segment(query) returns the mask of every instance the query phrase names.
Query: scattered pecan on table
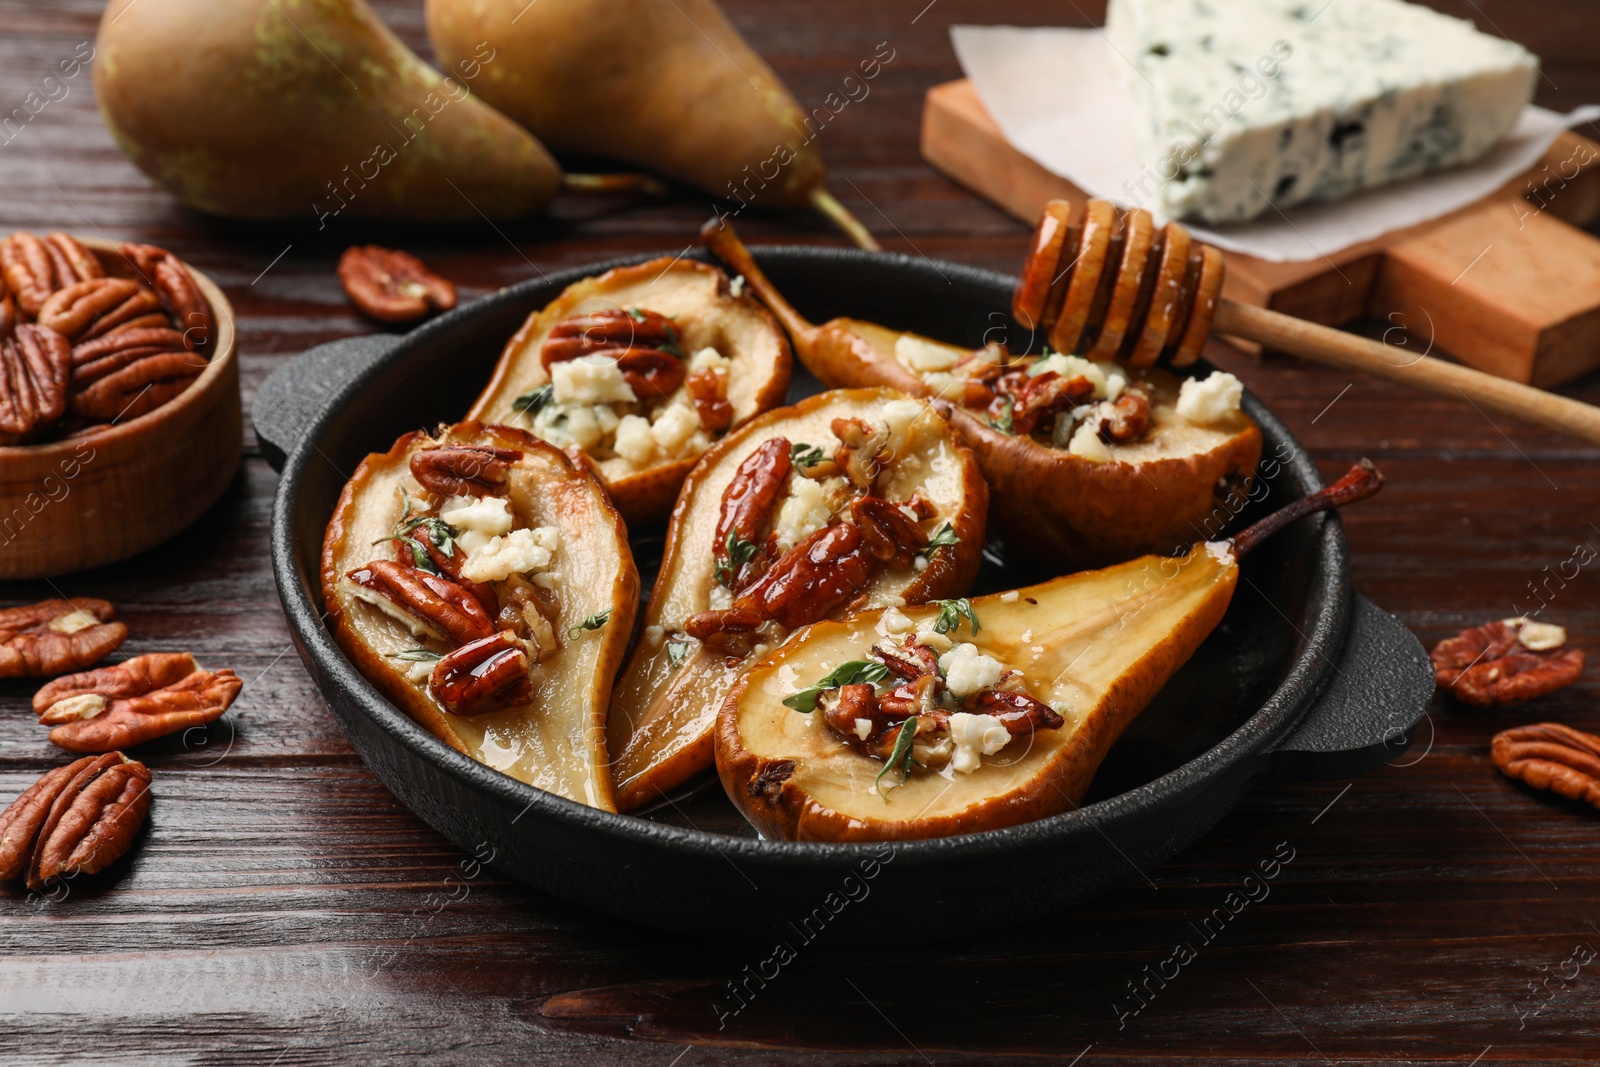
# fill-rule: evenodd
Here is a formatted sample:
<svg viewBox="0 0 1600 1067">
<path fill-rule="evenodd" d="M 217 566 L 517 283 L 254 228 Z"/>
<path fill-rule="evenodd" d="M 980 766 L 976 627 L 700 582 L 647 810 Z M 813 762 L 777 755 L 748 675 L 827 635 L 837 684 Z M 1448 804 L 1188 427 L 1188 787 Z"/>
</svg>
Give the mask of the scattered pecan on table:
<svg viewBox="0 0 1600 1067">
<path fill-rule="evenodd" d="M 454 284 L 429 270 L 419 259 L 405 252 L 374 245 L 349 247 L 343 254 L 336 270 L 345 294 L 361 312 L 378 321 L 393 324 L 407 324 L 419 321 L 436 312 L 447 311 L 457 306 L 457 292 Z"/>
<path fill-rule="evenodd" d="M 1495 736 L 1491 745 L 1491 756 L 1496 766 L 1507 776 L 1521 780 L 1536 788 L 1550 790 L 1570 799 L 1582 801 L 1600 809 L 1600 738 L 1559 723 L 1541 723 L 1522 726 L 1503 731 Z"/>
<path fill-rule="evenodd" d="M 1436 645 L 1431 654 L 1438 684 L 1464 703 L 1481 707 L 1503 706 L 1524 702 L 1571 684 L 1583 673 L 1584 655 L 1581 650 L 1567 646 L 1567 634 L 1562 627 L 1523 618 L 1500 619 L 1465 631 Z"/>
<path fill-rule="evenodd" d="M 49 772 L 26 790 L 0 815 L 0 881 L 25 877 L 29 888 L 40 891 L 51 879 L 101 872 L 128 851 L 148 811 L 151 774 L 144 764 L 129 760 L 119 751 L 86 757 Z"/>
<path fill-rule="evenodd" d="M 34 697 L 33 706 L 41 724 L 52 726 L 50 741 L 65 749 L 81 752 L 105 752 L 146 742 L 182 729 L 211 723 L 224 713 L 242 689 L 242 681 L 231 670 L 209 671 L 200 669 L 189 653 L 150 653 L 100 669 L 59 678 L 43 686 Z"/>
<path fill-rule="evenodd" d="M 54 599 L 31 605 L 0 609 L 0 677 L 45 677 L 83 670 L 103 658 L 122 644 L 128 632 L 124 623 L 112 620 L 116 609 L 107 601 L 91 598 L 78 598 L 74 600 Z"/>
</svg>

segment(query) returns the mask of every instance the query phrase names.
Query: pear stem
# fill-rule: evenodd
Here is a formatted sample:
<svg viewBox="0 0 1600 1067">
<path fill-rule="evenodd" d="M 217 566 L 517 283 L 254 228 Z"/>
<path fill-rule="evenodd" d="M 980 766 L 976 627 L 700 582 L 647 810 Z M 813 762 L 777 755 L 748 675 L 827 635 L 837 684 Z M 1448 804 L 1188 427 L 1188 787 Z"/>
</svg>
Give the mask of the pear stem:
<svg viewBox="0 0 1600 1067">
<path fill-rule="evenodd" d="M 1369 458 L 1362 458 L 1349 472 L 1332 485 L 1295 501 L 1263 518 L 1231 539 L 1235 554 L 1242 557 L 1284 527 L 1309 514 L 1330 510 L 1368 497 L 1376 493 L 1384 483 L 1385 478 Z"/>
<path fill-rule="evenodd" d="M 819 184 L 810 191 L 808 198 L 812 206 L 831 221 L 861 249 L 869 251 L 882 251 L 882 247 L 865 226 L 824 186 Z"/>
<path fill-rule="evenodd" d="M 569 191 L 591 193 L 638 192 L 653 197 L 664 197 L 667 193 L 667 186 L 658 178 L 647 173 L 626 172 L 622 173 L 584 174 L 567 173 L 563 177 L 563 187 Z"/>
<path fill-rule="evenodd" d="M 699 242 L 725 264 L 744 277 L 745 283 L 782 324 L 796 344 L 803 348 L 811 344 L 819 328 L 802 316 L 782 295 L 757 265 L 748 249 L 739 238 L 731 225 L 720 216 L 714 216 L 700 229 Z"/>
</svg>

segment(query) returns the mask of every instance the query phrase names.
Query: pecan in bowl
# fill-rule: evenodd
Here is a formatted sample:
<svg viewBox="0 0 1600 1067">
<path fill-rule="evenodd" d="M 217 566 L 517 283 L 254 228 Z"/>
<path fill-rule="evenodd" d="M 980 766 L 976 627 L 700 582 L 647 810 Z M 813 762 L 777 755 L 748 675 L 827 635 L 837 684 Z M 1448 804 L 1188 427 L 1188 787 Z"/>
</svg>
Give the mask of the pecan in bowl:
<svg viewBox="0 0 1600 1067">
<path fill-rule="evenodd" d="M 0 241 L 0 416 L 0 445 L 34 444 L 82 434 L 154 411 L 184 392 L 209 364 L 204 351 L 216 329 L 211 304 L 188 268 L 174 254 L 151 245 L 125 244 L 118 249 L 90 249 L 66 233 L 53 233 L 42 239 L 19 231 Z"/>
<path fill-rule="evenodd" d="M 1469 629 L 1436 645 L 1430 654 L 1435 667 L 1437 683 L 1464 703 L 1479 707 L 1507 706 L 1531 700 L 1577 681 L 1584 667 L 1584 652 L 1568 646 L 1565 628 L 1521 617 L 1499 620 Z"/>
<path fill-rule="evenodd" d="M 231 670 L 209 671 L 200 669 L 190 653 L 150 653 L 104 668 L 59 678 L 43 686 L 34 697 L 33 706 L 41 724 L 51 726 L 50 742 L 76 752 L 106 752 L 143 743 L 186 728 L 204 725 L 220 718 L 240 692 L 243 683 Z"/>
<path fill-rule="evenodd" d="M 457 302 L 457 292 L 453 283 L 429 270 L 419 259 L 405 252 L 374 245 L 349 247 L 342 256 L 336 272 L 349 300 L 364 314 L 378 321 L 391 324 L 408 324 L 420 321 L 434 313 L 453 309 Z"/>
<path fill-rule="evenodd" d="M 54 599 L 31 605 L 0 609 L 0 677 L 45 677 L 83 670 L 115 650 L 127 638 L 127 628 L 121 621 L 112 621 L 116 609 L 107 601 L 91 598 L 78 598 L 74 600 Z"/>
<path fill-rule="evenodd" d="M 1496 767 L 1509 777 L 1518 779 L 1536 788 L 1553 791 L 1563 796 L 1600 808 L 1600 738 L 1559 723 L 1540 723 L 1513 728 L 1497 734 L 1491 743 L 1491 755 Z"/>
<path fill-rule="evenodd" d="M 0 881 L 26 877 L 28 887 L 38 892 L 52 879 L 101 872 L 128 851 L 148 811 L 151 774 L 144 764 L 129 760 L 119 751 L 86 757 L 52 770 L 26 790 L 0 815 Z"/>
</svg>

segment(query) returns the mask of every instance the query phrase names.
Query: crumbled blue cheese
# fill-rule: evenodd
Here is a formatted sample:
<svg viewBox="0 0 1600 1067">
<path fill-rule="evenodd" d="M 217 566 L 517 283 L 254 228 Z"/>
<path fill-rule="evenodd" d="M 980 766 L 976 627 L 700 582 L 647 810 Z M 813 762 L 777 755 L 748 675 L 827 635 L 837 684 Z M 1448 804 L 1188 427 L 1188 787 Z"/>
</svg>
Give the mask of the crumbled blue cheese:
<svg viewBox="0 0 1600 1067">
<path fill-rule="evenodd" d="M 1127 379 L 1124 370 L 1115 363 L 1106 361 L 1091 361 L 1078 356 L 1053 353 L 1035 361 L 1028 369 L 1029 377 L 1035 377 L 1048 372 L 1054 372 L 1067 379 L 1084 376 L 1094 388 L 1094 399 L 1115 401 L 1127 386 Z"/>
<path fill-rule="evenodd" d="M 458 531 L 455 541 L 458 547 L 469 554 L 479 550 L 492 538 L 510 532 L 513 525 L 513 517 L 509 501 L 502 497 L 487 496 L 478 498 L 464 496 L 449 498 L 441 509 L 439 517 Z"/>
<path fill-rule="evenodd" d="M 780 508 L 774 527 L 780 553 L 787 551 L 806 537 L 828 525 L 833 517 L 833 511 L 827 501 L 827 493 L 822 483 L 798 474 L 791 474 L 788 494 Z"/>
<path fill-rule="evenodd" d="M 970 354 L 963 350 L 910 334 L 900 334 L 895 345 L 895 356 L 904 366 L 918 374 L 949 371 L 958 361 Z"/>
<path fill-rule="evenodd" d="M 699 454 L 709 448 L 710 442 L 700 431 L 698 415 L 690 408 L 680 404 L 671 404 L 657 412 L 652 422 L 650 433 L 657 447 L 664 456 L 673 459 Z"/>
<path fill-rule="evenodd" d="M 915 627 L 913 621 L 896 606 L 889 606 L 882 614 L 880 620 L 882 631 L 887 634 L 896 635 L 913 631 Z"/>
<path fill-rule="evenodd" d="M 949 765 L 955 772 L 972 773 L 981 766 L 981 756 L 998 754 L 1009 742 L 1011 735 L 999 718 L 991 715 L 978 715 L 958 711 L 949 718 L 949 736 L 954 745 Z"/>
<path fill-rule="evenodd" d="M 964 698 L 983 689 L 998 685 L 1005 671 L 1004 665 L 997 660 L 979 651 L 975 645 L 963 642 L 955 645 L 938 657 L 938 663 L 948 689 L 956 698 Z"/>
<path fill-rule="evenodd" d="M 705 346 L 696 351 L 691 358 L 688 367 L 690 374 L 708 370 L 718 373 L 724 374 L 728 373 L 731 367 L 731 360 L 721 354 L 715 347 Z"/>
<path fill-rule="evenodd" d="M 504 580 L 515 574 L 539 574 L 550 570 L 559 544 L 559 531 L 554 527 L 516 529 L 491 539 L 475 552 L 469 552 L 461 568 L 462 576 L 474 582 L 487 582 Z"/>
<path fill-rule="evenodd" d="M 1143 172 L 1125 185 L 1126 200 L 1166 215 L 1224 223 L 1250 220 L 1276 207 L 1327 199 L 1472 161 L 1506 135 L 1534 93 L 1538 59 L 1514 42 L 1479 32 L 1471 22 L 1397 0 L 1252 0 L 1247 11 L 1215 0 L 1111 0 L 1107 36 L 1127 63 L 1118 63 L 1141 118 Z"/>
<path fill-rule="evenodd" d="M 551 369 L 554 402 L 563 405 L 592 405 L 635 402 L 637 398 L 621 372 L 615 359 L 598 355 L 590 355 L 554 364 Z"/>
<path fill-rule="evenodd" d="M 621 418 L 616 429 L 613 448 L 616 453 L 634 467 L 641 468 L 648 466 L 656 451 L 656 440 L 652 434 L 650 420 L 641 416 L 630 414 Z"/>
<path fill-rule="evenodd" d="M 1077 426 L 1067 446 L 1067 450 L 1072 454 L 1094 462 L 1109 462 L 1113 457 L 1099 433 L 1098 420 L 1088 419 Z"/>
<path fill-rule="evenodd" d="M 1176 413 L 1186 421 L 1198 425 L 1210 425 L 1226 419 L 1240 410 L 1243 388 L 1242 383 L 1231 373 L 1216 371 L 1203 380 L 1187 379 L 1182 383 L 1176 405 Z"/>
</svg>

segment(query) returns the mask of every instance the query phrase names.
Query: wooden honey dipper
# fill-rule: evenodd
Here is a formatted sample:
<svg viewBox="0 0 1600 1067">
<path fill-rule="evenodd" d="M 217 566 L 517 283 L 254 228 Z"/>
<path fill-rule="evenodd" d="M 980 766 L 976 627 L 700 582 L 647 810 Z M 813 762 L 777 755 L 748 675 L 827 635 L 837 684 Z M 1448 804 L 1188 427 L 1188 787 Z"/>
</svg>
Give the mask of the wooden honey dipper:
<svg viewBox="0 0 1600 1067">
<path fill-rule="evenodd" d="M 1053 199 L 1045 208 L 1013 299 L 1013 314 L 1019 323 L 1047 339 L 1053 350 L 1142 367 L 1160 362 L 1179 369 L 1196 361 L 1212 329 L 1319 363 L 1360 372 L 1447 397 L 1464 397 L 1475 404 L 1600 444 L 1600 408 L 1459 365 L 1222 297 L 1225 262 L 1221 252 L 1192 238 L 1186 229 L 1174 221 L 1158 228 L 1148 210 L 1119 211 L 1109 200 L 1089 199 L 1081 216 L 1074 219 L 1071 201 Z"/>
</svg>

